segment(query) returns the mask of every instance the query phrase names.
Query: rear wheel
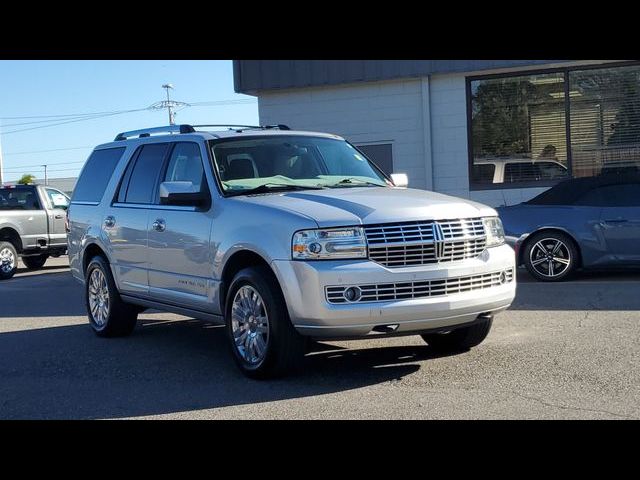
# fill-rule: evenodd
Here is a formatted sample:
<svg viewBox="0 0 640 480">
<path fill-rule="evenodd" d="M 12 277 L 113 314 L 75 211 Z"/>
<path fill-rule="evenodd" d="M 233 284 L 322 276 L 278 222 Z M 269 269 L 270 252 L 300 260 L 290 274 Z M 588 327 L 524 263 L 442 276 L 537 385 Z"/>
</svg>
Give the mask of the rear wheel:
<svg viewBox="0 0 640 480">
<path fill-rule="evenodd" d="M 567 235 L 560 232 L 555 232 L 541 232 L 532 236 L 527 242 L 525 249 L 523 253 L 525 266 L 531 275 L 538 280 L 550 282 L 565 280 L 573 274 L 578 260 L 578 252 L 572 239 Z"/>
<path fill-rule="evenodd" d="M 98 336 L 105 337 L 128 336 L 135 328 L 139 309 L 135 306 L 123 302 L 116 288 L 108 262 L 101 255 L 92 258 L 87 268 L 85 285 L 86 291 L 86 304 L 91 327 Z"/>
<path fill-rule="evenodd" d="M 42 255 L 34 256 L 22 257 L 22 261 L 26 267 L 30 270 L 35 270 L 39 269 L 43 267 L 49 255 L 44 254 Z"/>
<path fill-rule="evenodd" d="M 446 353 L 450 352 L 465 351 L 478 345 L 484 341 L 490 331 L 492 324 L 492 317 L 478 321 L 478 322 L 472 325 L 460 328 L 444 333 L 432 333 L 420 335 L 423 339 L 430 347 L 439 352 Z"/>
<path fill-rule="evenodd" d="M 18 255 L 16 249 L 13 244 L 5 241 L 0 241 L 0 280 L 12 278 L 17 271 L 18 259 Z"/>
<path fill-rule="evenodd" d="M 306 344 L 306 338 L 299 335 L 291 323 L 284 298 L 279 288 L 277 280 L 271 271 L 264 267 L 249 267 L 237 273 L 230 285 L 226 303 L 226 320 L 228 336 L 234 360 L 242 372 L 250 378 L 261 379 L 283 376 L 296 370 L 303 360 Z"/>
</svg>

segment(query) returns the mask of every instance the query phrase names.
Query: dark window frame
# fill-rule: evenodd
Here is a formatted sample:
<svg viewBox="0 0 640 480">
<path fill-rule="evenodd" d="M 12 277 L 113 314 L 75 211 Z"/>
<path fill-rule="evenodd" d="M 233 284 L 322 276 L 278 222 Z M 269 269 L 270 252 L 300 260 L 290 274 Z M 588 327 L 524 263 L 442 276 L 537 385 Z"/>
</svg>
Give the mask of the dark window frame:
<svg viewBox="0 0 640 480">
<path fill-rule="evenodd" d="M 570 88 L 569 79 L 569 73 L 574 71 L 595 70 L 601 70 L 620 67 L 640 66 L 640 61 L 624 61 L 620 62 L 610 62 L 601 64 L 579 65 L 564 67 L 541 69 L 520 70 L 511 72 L 481 75 L 474 75 L 465 77 L 465 84 L 467 127 L 468 173 L 469 191 L 497 190 L 527 188 L 540 188 L 551 187 L 562 181 L 573 177 L 572 154 L 571 150 L 570 107 L 571 103 L 569 93 Z M 542 181 L 489 184 L 473 183 L 472 177 L 473 161 L 472 109 L 472 97 L 471 82 L 476 81 L 503 78 L 519 77 L 545 74 L 564 73 L 565 113 L 565 132 L 567 148 L 567 164 L 568 176 L 562 179 Z"/>
</svg>

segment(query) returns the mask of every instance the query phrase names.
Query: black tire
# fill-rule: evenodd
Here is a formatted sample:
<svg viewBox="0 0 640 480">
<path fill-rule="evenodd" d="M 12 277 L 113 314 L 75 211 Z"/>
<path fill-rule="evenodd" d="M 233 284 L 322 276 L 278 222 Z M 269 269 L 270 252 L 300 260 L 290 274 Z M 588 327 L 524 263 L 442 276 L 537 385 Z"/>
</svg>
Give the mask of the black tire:
<svg viewBox="0 0 640 480">
<path fill-rule="evenodd" d="M 420 335 L 424 341 L 432 348 L 436 351 L 443 353 L 465 351 L 478 345 L 484 341 L 490 331 L 492 324 L 492 318 L 488 318 L 479 321 L 469 326 L 455 329 L 447 333 L 432 333 Z"/>
<path fill-rule="evenodd" d="M 12 243 L 4 241 L 0 241 L 0 280 L 4 280 L 12 278 L 16 273 L 18 265 L 18 254 L 16 248 Z M 6 256 L 1 253 L 6 252 Z"/>
<path fill-rule="evenodd" d="M 41 254 L 43 255 L 34 256 L 22 257 L 22 261 L 28 270 L 36 270 L 42 268 L 50 255 L 45 254 Z"/>
<path fill-rule="evenodd" d="M 555 231 L 544 232 L 544 231 L 535 234 L 528 238 L 523 251 L 523 263 L 530 274 L 539 281 L 552 282 L 564 281 L 573 275 L 579 262 L 579 253 L 573 239 L 569 236 L 563 233 Z M 547 248 L 547 253 L 557 260 L 545 260 L 541 247 Z M 557 244 L 559 249 L 555 255 L 552 253 Z M 532 262 L 543 261 L 536 265 Z M 570 262 L 568 264 L 562 263 L 567 261 Z M 548 265 L 552 265 L 551 269 Z"/>
<path fill-rule="evenodd" d="M 297 333 L 290 320 L 284 298 L 276 278 L 269 268 L 260 266 L 243 269 L 236 274 L 229 287 L 225 305 L 225 318 L 229 344 L 235 362 L 243 374 L 250 378 L 257 379 L 264 379 L 280 377 L 295 372 L 302 364 L 306 348 L 306 338 Z M 232 315 L 232 310 L 234 299 L 239 290 L 246 286 L 253 288 L 260 296 L 266 313 L 268 333 L 266 343 L 266 349 L 261 361 L 253 364 L 245 359 L 241 354 L 234 338 Z"/>
<path fill-rule="evenodd" d="M 126 336 L 132 333 L 137 323 L 137 317 L 139 309 L 135 306 L 123 302 L 117 290 L 108 262 L 101 256 L 97 256 L 92 258 L 86 270 L 85 283 L 85 300 L 90 324 L 94 332 L 101 337 L 115 337 Z M 97 321 L 92 312 L 90 304 L 90 292 L 92 275 L 95 270 L 100 271 L 106 281 L 106 285 L 108 292 L 108 309 L 104 321 Z"/>
</svg>

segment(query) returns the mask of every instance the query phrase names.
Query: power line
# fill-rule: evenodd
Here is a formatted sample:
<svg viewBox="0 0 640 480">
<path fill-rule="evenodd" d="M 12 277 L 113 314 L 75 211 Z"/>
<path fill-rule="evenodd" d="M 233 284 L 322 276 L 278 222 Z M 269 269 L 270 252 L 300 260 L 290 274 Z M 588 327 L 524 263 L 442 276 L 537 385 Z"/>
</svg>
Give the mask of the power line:
<svg viewBox="0 0 640 480">
<path fill-rule="evenodd" d="M 44 153 L 62 151 L 72 150 L 89 149 L 93 149 L 95 146 L 83 146 L 81 147 L 73 147 L 53 149 L 44 150 L 26 151 L 18 152 L 4 153 L 5 156 L 10 155 L 19 155 L 39 153 Z"/>
<path fill-rule="evenodd" d="M 4 169 L 5 171 L 10 170 L 23 170 L 25 169 L 41 167 L 43 165 L 41 164 L 32 164 L 30 165 L 26 165 L 7 167 Z M 65 162 L 51 163 L 47 163 L 47 165 L 52 166 L 56 166 L 58 165 L 63 166 L 82 163 L 85 163 L 86 159 L 81 161 Z"/>
</svg>

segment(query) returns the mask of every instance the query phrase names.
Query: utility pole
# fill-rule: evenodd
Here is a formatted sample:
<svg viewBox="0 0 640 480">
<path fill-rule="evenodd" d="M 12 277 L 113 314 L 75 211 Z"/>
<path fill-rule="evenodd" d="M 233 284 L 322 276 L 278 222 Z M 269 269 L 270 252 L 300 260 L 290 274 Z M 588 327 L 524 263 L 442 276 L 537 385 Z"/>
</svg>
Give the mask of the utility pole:
<svg viewBox="0 0 640 480">
<path fill-rule="evenodd" d="M 174 113 L 172 109 L 173 105 L 170 99 L 170 94 L 169 89 L 173 89 L 173 85 L 169 83 L 161 86 L 166 90 L 167 99 L 166 104 L 168 110 L 169 118 L 169 124 L 171 125 L 175 125 L 175 122 Z"/>
<path fill-rule="evenodd" d="M 45 186 L 49 185 L 48 184 L 47 169 L 47 165 L 45 164 L 40 166 L 44 167 L 44 176 Z"/>
<path fill-rule="evenodd" d="M 170 125 L 175 125 L 175 121 L 176 109 L 180 107 L 184 108 L 189 106 L 189 104 L 182 102 L 171 100 L 169 90 L 174 89 L 173 84 L 168 83 L 161 86 L 166 90 L 166 100 L 157 102 L 148 107 L 149 110 L 162 110 L 166 108 L 168 112 Z"/>
</svg>

